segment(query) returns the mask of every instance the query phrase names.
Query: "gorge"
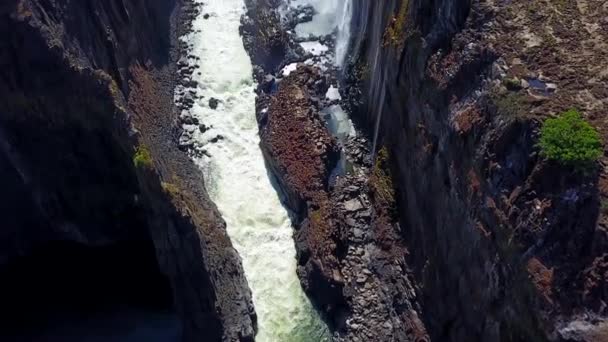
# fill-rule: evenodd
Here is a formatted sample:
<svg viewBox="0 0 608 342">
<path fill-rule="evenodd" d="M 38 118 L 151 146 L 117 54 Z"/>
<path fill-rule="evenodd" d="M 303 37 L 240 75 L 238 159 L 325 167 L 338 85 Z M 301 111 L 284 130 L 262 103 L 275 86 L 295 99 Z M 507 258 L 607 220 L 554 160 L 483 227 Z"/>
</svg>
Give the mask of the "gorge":
<svg viewBox="0 0 608 342">
<path fill-rule="evenodd" d="M 0 232 L 0 327 L 1 341 L 388 341 L 599 341 L 608 341 L 608 292 L 607 177 L 605 151 L 585 170 L 550 159 L 538 144 L 546 121 L 573 107 L 608 142 L 605 116 L 608 105 L 608 8 L 603 0 L 550 1 L 406 0 L 7 0 L 0 4 L 0 183 L 0 212 L 5 220 Z"/>
<path fill-rule="evenodd" d="M 201 4 L 206 17 L 200 16 L 193 22 L 193 32 L 183 38 L 193 44 L 189 52 L 195 66 L 191 78 L 198 83 L 193 95 L 199 98 L 190 110 L 182 114 L 188 122 L 181 137 L 182 145 L 189 146 L 195 162 L 203 171 L 210 197 L 216 204 L 227 224 L 227 231 L 242 259 L 245 275 L 250 285 L 257 316 L 257 341 L 323 341 L 326 333 L 322 323 L 305 296 L 297 278 L 291 226 L 288 211 L 283 208 L 267 172 L 259 145 L 259 139 L 255 115 L 255 86 L 252 74 L 252 67 L 239 34 L 239 27 L 245 4 L 240 0 Z M 212 106 L 211 99 L 217 100 L 217 106 Z M 191 89 L 178 89 L 186 94 Z M 205 123 L 201 129 L 196 122 Z"/>
</svg>

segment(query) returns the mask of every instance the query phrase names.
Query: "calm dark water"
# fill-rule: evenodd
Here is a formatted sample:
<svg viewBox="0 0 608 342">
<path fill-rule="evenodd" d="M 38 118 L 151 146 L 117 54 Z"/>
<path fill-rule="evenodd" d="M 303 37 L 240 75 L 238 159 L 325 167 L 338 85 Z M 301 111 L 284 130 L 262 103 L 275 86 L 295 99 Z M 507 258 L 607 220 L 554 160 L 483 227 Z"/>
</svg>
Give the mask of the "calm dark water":
<svg viewBox="0 0 608 342">
<path fill-rule="evenodd" d="M 0 267 L 0 342 L 168 342 L 179 341 L 180 325 L 173 309 L 172 293 L 168 279 L 161 272 L 158 266 L 153 245 L 145 237 L 101 247 L 92 247 L 64 241 L 53 242 L 38 248 L 28 254 Z"/>
<path fill-rule="evenodd" d="M 0 337 L 0 340 L 10 342 L 146 342 L 175 342 L 180 341 L 181 334 L 177 317 L 172 313 L 146 311 L 128 308 L 118 311 L 99 313 L 77 317 L 70 315 L 57 318 L 34 331 L 21 332 L 19 336 L 8 336 Z"/>
</svg>

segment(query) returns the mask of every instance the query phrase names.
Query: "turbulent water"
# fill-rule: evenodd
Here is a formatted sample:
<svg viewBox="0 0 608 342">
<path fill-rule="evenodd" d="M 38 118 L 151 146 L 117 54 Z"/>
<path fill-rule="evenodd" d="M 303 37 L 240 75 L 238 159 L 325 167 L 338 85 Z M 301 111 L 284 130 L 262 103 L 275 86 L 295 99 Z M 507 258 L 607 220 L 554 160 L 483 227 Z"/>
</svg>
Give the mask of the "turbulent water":
<svg viewBox="0 0 608 342">
<path fill-rule="evenodd" d="M 210 196 L 217 205 L 227 224 L 228 233 L 243 260 L 244 270 L 253 294 L 254 305 L 258 316 L 258 334 L 256 340 L 260 342 L 303 341 L 317 342 L 326 340 L 327 330 L 303 292 L 296 273 L 295 248 L 289 216 L 272 184 L 259 147 L 259 138 L 255 114 L 255 84 L 252 78 L 252 66 L 238 31 L 241 17 L 244 12 L 243 0 L 205 0 L 202 13 L 211 15 L 206 20 L 202 15 L 194 21 L 194 32 L 184 38 L 193 45 L 191 54 L 201 58 L 192 79 L 198 81 L 197 96 L 204 96 L 196 102 L 190 113 L 210 129 L 202 133 L 197 127 L 185 126 L 187 130 L 196 129 L 195 140 L 205 151 L 206 156 L 194 159 L 204 172 Z M 219 107 L 215 110 L 210 108 L 208 102 L 210 98 L 219 99 Z"/>
</svg>

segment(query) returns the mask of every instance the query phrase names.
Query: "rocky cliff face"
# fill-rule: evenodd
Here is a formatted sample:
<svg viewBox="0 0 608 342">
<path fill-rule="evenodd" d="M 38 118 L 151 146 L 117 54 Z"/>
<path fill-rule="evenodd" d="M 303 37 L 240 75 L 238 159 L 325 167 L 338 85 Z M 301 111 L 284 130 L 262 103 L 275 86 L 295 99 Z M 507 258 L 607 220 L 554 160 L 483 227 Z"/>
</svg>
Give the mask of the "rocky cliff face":
<svg viewBox="0 0 608 342">
<path fill-rule="evenodd" d="M 602 341 L 608 339 L 606 324 L 606 279 L 605 262 L 608 251 L 603 204 L 606 197 L 604 159 L 593 173 L 582 175 L 539 158 L 536 147 L 539 122 L 571 107 L 579 107 L 606 138 L 603 116 L 606 112 L 606 73 L 599 70 L 608 63 L 601 43 L 607 36 L 606 7 L 599 1 L 545 2 L 424 1 L 412 0 L 369 1 L 355 0 L 349 76 L 349 95 L 356 117 L 372 136 L 377 126 L 379 146 L 387 146 L 399 190 L 398 204 L 402 233 L 409 252 L 407 260 L 418 286 L 422 318 L 432 341 Z"/>
<path fill-rule="evenodd" d="M 0 32 L 3 38 L 0 44 L 0 181 L 4 190 L 0 203 L 0 212 L 5 219 L 0 235 L 0 265 L 8 265 L 59 241 L 76 242 L 80 247 L 109 246 L 127 241 L 153 243 L 158 265 L 171 284 L 175 308 L 180 316 L 185 340 L 253 340 L 255 315 L 240 260 L 225 232 L 225 225 L 214 205 L 208 200 L 201 175 L 184 154 L 177 149 L 173 94 L 179 49 L 177 37 L 197 11 L 187 3 L 167 0 L 87 1 L 56 0 L 50 1 L 10 0 L 0 5 Z M 134 243 L 132 253 L 143 253 Z"/>
<path fill-rule="evenodd" d="M 330 85 L 337 86 L 337 71 L 332 61 L 324 65 L 323 58 L 316 58 L 304 50 L 290 32 L 299 21 L 311 20 L 314 10 L 306 7 L 286 11 L 279 26 L 276 5 L 268 1 L 250 1 L 248 16 L 243 19 L 244 40 L 254 62 L 265 57 L 260 53 L 268 43 L 264 29 L 284 31 L 272 37 L 284 37 L 274 41 L 273 46 L 281 45 L 285 57 L 278 64 L 268 65 L 259 62 L 253 69 L 258 82 L 257 117 L 260 129 L 261 147 L 267 163 L 284 195 L 284 203 L 293 213 L 299 277 L 304 289 L 332 329 L 334 341 L 391 341 L 426 340 L 428 335 L 417 313 L 418 304 L 415 290 L 406 261 L 407 250 L 400 235 L 391 172 L 383 159 L 374 164 L 369 161 L 370 141 L 356 134 L 345 137 L 332 132 L 327 110 L 341 101 L 326 97 Z M 293 65 L 296 70 L 287 75 L 279 70 L 291 62 L 305 62 Z M 330 34 L 315 38 L 331 45 L 336 37 Z M 257 26 L 250 23 L 269 21 L 263 25 Z"/>
</svg>

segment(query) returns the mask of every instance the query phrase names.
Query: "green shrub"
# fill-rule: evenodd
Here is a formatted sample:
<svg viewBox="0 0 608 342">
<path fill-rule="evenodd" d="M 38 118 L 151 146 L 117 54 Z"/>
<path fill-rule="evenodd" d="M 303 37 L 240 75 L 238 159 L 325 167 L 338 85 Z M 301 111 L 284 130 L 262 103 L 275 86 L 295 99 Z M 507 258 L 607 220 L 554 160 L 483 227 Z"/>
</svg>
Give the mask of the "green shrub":
<svg viewBox="0 0 608 342">
<path fill-rule="evenodd" d="M 563 165 L 572 166 L 578 169 L 588 169 L 600 158 L 603 153 L 603 149 L 601 139 L 598 131 L 582 118 L 580 113 L 576 109 L 571 109 L 561 114 L 559 117 L 548 119 L 544 122 L 539 143 L 542 155 Z"/>
<path fill-rule="evenodd" d="M 503 83 L 508 90 L 515 91 L 522 89 L 521 80 L 513 78 L 504 78 L 503 81 Z"/>
<path fill-rule="evenodd" d="M 139 168 L 141 167 L 152 168 L 153 166 L 153 162 L 150 151 L 144 146 L 138 146 L 136 149 L 135 154 L 133 158 L 134 165 Z"/>
<path fill-rule="evenodd" d="M 163 182 L 162 181 L 161 186 L 164 192 L 171 195 L 176 196 L 179 194 L 179 189 L 175 184 L 167 182 Z"/>
<path fill-rule="evenodd" d="M 409 0 L 402 2 L 396 15 L 392 17 L 391 21 L 388 24 L 384 33 L 383 38 L 383 46 L 386 47 L 390 45 L 397 47 L 400 45 L 405 38 L 406 30 L 406 24 L 407 16 L 408 12 Z"/>
</svg>

